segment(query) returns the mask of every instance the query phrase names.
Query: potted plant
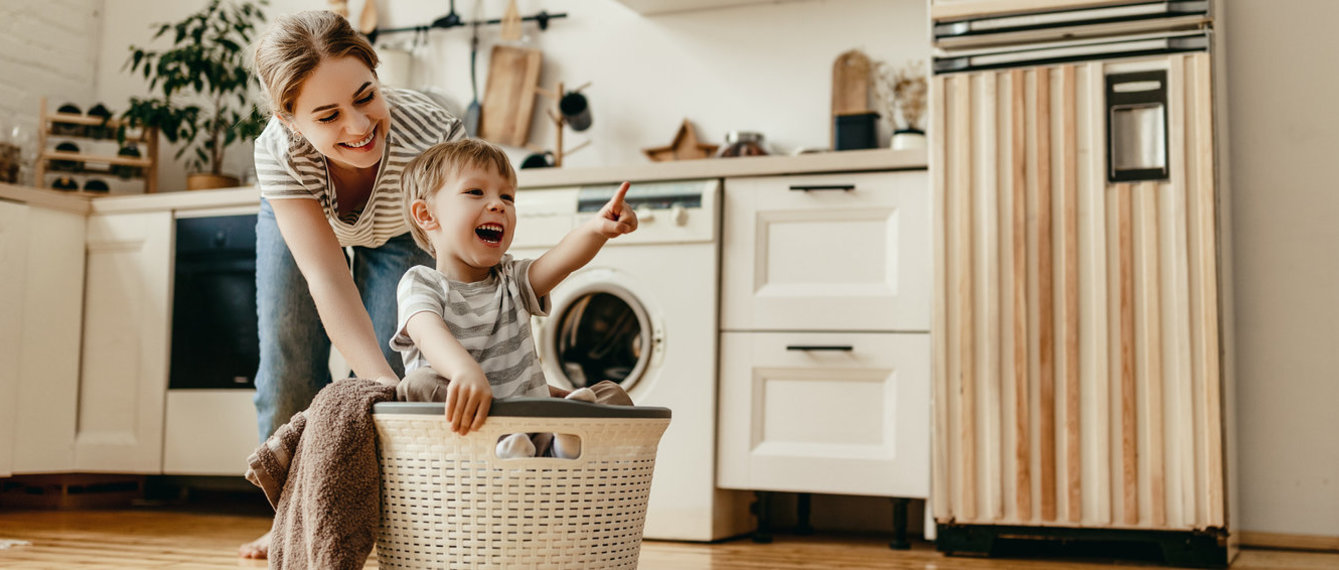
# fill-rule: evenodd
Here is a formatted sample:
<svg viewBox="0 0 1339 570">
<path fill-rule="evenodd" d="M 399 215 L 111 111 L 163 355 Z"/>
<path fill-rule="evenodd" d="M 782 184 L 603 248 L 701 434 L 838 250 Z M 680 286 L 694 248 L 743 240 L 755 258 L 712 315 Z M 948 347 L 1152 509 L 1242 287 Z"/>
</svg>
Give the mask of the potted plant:
<svg viewBox="0 0 1339 570">
<path fill-rule="evenodd" d="M 264 19 L 260 6 L 268 4 L 268 0 L 246 1 L 210 0 L 204 8 L 175 23 L 159 23 L 153 40 L 168 36 L 173 39 L 170 47 L 161 51 L 133 45 L 125 67 L 142 74 L 155 94 L 147 98 L 132 97 L 128 108 L 121 116 L 126 122 L 118 131 L 118 139 L 124 142 L 125 128 L 157 128 L 169 142 L 181 144 L 175 155 L 178 160 L 187 155 L 188 190 L 239 186 L 239 178 L 222 174 L 224 151 L 232 144 L 257 138 L 267 121 L 248 97 L 253 80 L 245 65 L 253 34 Z"/>
<path fill-rule="evenodd" d="M 879 62 L 875 84 L 883 116 L 889 121 L 893 131 L 890 147 L 896 149 L 925 148 L 925 132 L 920 125 L 926 111 L 927 95 L 927 84 L 922 62 L 917 61 L 900 68 L 894 68 L 885 62 Z"/>
</svg>

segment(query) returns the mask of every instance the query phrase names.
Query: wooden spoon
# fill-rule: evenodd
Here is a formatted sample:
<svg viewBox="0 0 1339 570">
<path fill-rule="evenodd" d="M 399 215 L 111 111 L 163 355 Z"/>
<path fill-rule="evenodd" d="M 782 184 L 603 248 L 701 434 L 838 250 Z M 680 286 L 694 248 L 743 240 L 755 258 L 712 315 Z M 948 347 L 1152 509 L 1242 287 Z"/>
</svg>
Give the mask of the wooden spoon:
<svg viewBox="0 0 1339 570">
<path fill-rule="evenodd" d="M 359 30 L 366 35 L 371 35 L 377 28 L 378 20 L 376 4 L 376 0 L 365 0 L 359 20 Z"/>
</svg>

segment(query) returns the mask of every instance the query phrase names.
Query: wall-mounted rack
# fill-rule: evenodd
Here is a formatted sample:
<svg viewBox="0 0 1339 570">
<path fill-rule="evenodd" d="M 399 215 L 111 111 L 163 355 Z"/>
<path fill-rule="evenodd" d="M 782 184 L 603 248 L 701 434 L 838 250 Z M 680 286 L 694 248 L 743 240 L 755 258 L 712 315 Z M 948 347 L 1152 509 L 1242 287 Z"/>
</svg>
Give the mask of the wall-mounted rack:
<svg viewBox="0 0 1339 570">
<path fill-rule="evenodd" d="M 405 33 L 409 32 L 422 33 L 432 29 L 450 29 L 456 27 L 484 25 L 496 25 L 504 23 L 505 18 L 470 21 L 463 20 L 455 11 L 454 0 L 452 0 L 448 13 L 436 19 L 432 23 L 425 25 L 391 28 L 378 28 L 367 34 L 369 41 L 375 43 L 378 37 L 384 34 Z M 531 21 L 536 22 L 541 31 L 547 30 L 550 20 L 567 18 L 567 13 L 552 13 L 542 10 L 532 15 L 518 18 L 523 22 Z"/>
</svg>

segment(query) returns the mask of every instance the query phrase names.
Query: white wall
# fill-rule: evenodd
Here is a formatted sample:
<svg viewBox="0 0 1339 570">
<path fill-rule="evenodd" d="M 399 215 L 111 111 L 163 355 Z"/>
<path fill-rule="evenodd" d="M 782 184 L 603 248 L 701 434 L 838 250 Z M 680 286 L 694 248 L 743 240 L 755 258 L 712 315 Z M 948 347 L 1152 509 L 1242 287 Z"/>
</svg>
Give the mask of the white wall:
<svg viewBox="0 0 1339 570">
<path fill-rule="evenodd" d="M 1339 345 L 1339 189 L 1333 165 L 1339 153 L 1339 111 L 1335 110 L 1339 79 L 1332 57 L 1339 52 L 1339 4 L 1330 0 L 1290 0 L 1284 10 L 1273 0 L 1234 0 L 1227 3 L 1227 67 L 1234 265 L 1240 499 L 1239 530 L 1339 537 Z"/>
<path fill-rule="evenodd" d="M 728 130 L 758 130 L 780 151 L 829 145 L 832 63 L 841 52 L 859 47 L 872 57 L 898 64 L 929 56 L 924 0 L 804 0 L 642 17 L 614 0 L 520 0 L 517 5 L 525 16 L 542 9 L 552 13 L 567 12 L 568 18 L 552 21 L 548 32 L 538 32 L 533 23 L 526 23 L 527 44 L 545 52 L 540 86 L 550 87 L 560 80 L 570 87 L 593 82 L 586 91 L 595 121 L 589 131 L 565 134 L 569 147 L 588 139 L 592 145 L 566 158 L 567 166 L 599 166 L 649 163 L 640 149 L 668 145 L 682 120 L 691 118 L 704 142 L 720 144 Z M 106 56 L 97 71 L 96 96 L 113 104 L 145 91 L 143 80 L 120 71 L 128 45 L 148 42 L 151 23 L 173 20 L 194 10 L 203 0 L 105 0 L 106 8 L 100 49 Z M 432 31 L 430 44 L 415 51 L 412 86 L 444 90 L 459 114 L 469 102 L 469 28 Z M 440 0 L 379 1 L 381 27 L 423 25 L 444 14 L 448 3 Z M 498 25 L 481 28 L 478 82 L 482 93 L 487 77 L 489 52 L 498 41 Z M 539 108 L 548 100 L 539 99 L 532 123 L 531 143 L 551 148 L 554 130 Z M 323 0 L 273 0 L 267 12 L 271 15 L 326 7 Z M 184 175 L 180 166 L 167 164 L 161 172 L 163 189 L 182 188 Z M 239 174 L 250 165 L 250 148 L 229 150 L 228 170 Z M 481 16 L 498 19 L 507 5 L 504 0 L 479 1 Z M 467 20 L 475 16 L 475 1 L 458 0 L 457 11 Z M 379 45 L 398 43 L 408 36 L 382 36 Z M 355 20 L 363 1 L 350 1 Z M 886 146 L 888 134 L 885 126 L 881 139 Z M 513 149 L 518 162 L 525 152 Z"/>
<path fill-rule="evenodd" d="M 7 137 L 9 129 L 18 124 L 30 134 L 36 134 L 41 96 L 47 96 L 53 109 L 63 103 L 73 102 L 86 112 L 92 102 L 94 91 L 93 80 L 98 61 L 97 52 L 102 0 L 53 0 L 45 2 L 34 2 L 27 0 L 0 0 L 0 79 L 0 139 Z"/>
</svg>

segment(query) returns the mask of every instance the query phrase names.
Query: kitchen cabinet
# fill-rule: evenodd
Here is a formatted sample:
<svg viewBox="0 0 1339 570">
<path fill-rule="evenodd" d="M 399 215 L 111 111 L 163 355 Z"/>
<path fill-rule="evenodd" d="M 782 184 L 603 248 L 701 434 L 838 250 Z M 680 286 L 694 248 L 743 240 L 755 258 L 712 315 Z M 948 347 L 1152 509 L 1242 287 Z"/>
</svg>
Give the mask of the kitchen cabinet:
<svg viewBox="0 0 1339 570">
<path fill-rule="evenodd" d="M 96 472 L 157 473 L 161 470 L 164 404 L 167 387 L 169 355 L 173 225 L 170 211 L 126 214 L 95 214 L 88 219 L 84 328 L 75 451 L 76 470 Z"/>
<path fill-rule="evenodd" d="M 726 178 L 722 238 L 722 328 L 718 452 L 718 486 L 730 489 L 924 498 L 929 494 L 930 362 L 929 313 L 931 274 L 928 180 L 924 170 L 843 174 Z"/>
<path fill-rule="evenodd" d="M 1098 7 L 1130 3 L 1130 0 L 931 0 L 930 13 L 932 21 L 951 20 L 969 17 L 1000 16 L 1029 12 L 1052 11 Z"/>
<path fill-rule="evenodd" d="M 0 412 L 0 475 L 69 471 L 74 467 L 75 414 L 78 388 L 80 332 L 83 309 L 85 216 L 83 212 L 0 201 L 0 265 L 6 269 L 0 276 L 0 354 Z"/>
<path fill-rule="evenodd" d="M 616 0 L 620 3 L 642 15 L 652 15 L 664 13 L 698 11 L 698 10 L 723 8 L 743 5 L 769 3 L 775 0 Z"/>
<path fill-rule="evenodd" d="M 928 333 L 726 333 L 722 334 L 720 445 L 719 485 L 726 488 L 880 496 L 927 497 L 929 488 L 930 342 Z"/>
<path fill-rule="evenodd" d="M 722 327 L 726 330 L 929 331 L 930 317 L 931 263 L 928 182 L 925 171 L 894 172 L 727 179 L 723 235 Z"/>
</svg>

